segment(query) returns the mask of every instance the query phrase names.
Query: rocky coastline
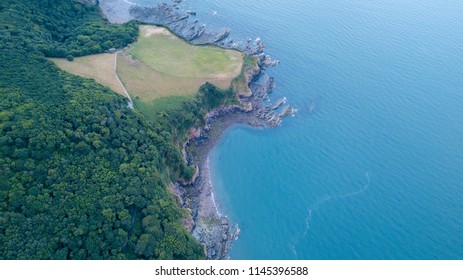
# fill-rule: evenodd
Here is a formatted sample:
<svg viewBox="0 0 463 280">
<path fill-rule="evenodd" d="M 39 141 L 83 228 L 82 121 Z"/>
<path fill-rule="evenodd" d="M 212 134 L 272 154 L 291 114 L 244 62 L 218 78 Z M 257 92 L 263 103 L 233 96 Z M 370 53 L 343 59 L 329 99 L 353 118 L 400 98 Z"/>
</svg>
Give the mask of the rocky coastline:
<svg viewBox="0 0 463 280">
<path fill-rule="evenodd" d="M 274 127 L 279 125 L 283 117 L 295 114 L 295 109 L 290 105 L 280 108 L 285 101 L 281 99 L 272 107 L 262 103 L 272 91 L 274 86 L 274 80 L 265 78 L 263 83 L 256 82 L 263 74 L 262 65 L 253 71 L 247 69 L 246 73 L 250 73 L 249 81 L 252 92 L 252 96 L 240 98 L 242 106 L 232 106 L 219 108 L 207 113 L 205 126 L 190 129 L 190 136 L 184 147 L 185 154 L 188 164 L 196 166 L 198 173 L 191 182 L 181 184 L 177 183 L 176 188 L 181 198 L 181 206 L 190 210 L 192 221 L 185 223 L 199 241 L 205 245 L 207 259 L 227 259 L 229 250 L 233 241 L 237 239 L 240 231 L 238 225 L 231 223 L 226 216 L 219 212 L 213 196 L 213 189 L 209 167 L 209 154 L 225 130 L 236 124 L 243 124 L 258 128 Z"/>
<path fill-rule="evenodd" d="M 153 7 L 140 7 L 123 0 L 100 0 L 99 4 L 103 14 L 110 22 L 121 23 L 131 20 L 136 20 L 166 27 L 185 40 L 193 44 L 213 44 L 224 48 L 235 49 L 256 58 L 256 66 L 244 65 L 245 78 L 250 89 L 250 93 L 238 92 L 237 96 L 241 105 L 217 108 L 209 112 L 205 118 L 205 125 L 201 127 L 194 127 L 190 129 L 189 137 L 183 148 L 185 159 L 189 165 L 196 166 L 196 174 L 190 182 L 177 182 L 171 186 L 173 191 L 180 199 L 181 206 L 189 211 L 191 216 L 183 221 L 184 226 L 204 245 L 207 259 L 227 259 L 229 250 L 233 241 L 237 239 L 239 234 L 239 227 L 229 221 L 227 216 L 220 213 L 215 202 L 209 167 L 209 153 L 225 130 L 236 124 L 242 124 L 261 128 L 278 126 L 284 117 L 292 115 L 297 111 L 290 105 L 283 106 L 287 98 L 281 98 L 274 104 L 269 104 L 266 100 L 275 87 L 275 79 L 266 75 L 265 69 L 278 65 L 278 61 L 273 60 L 264 53 L 265 46 L 259 38 L 253 41 L 249 39 L 244 42 L 236 42 L 228 38 L 230 30 L 226 28 L 213 32 L 207 31 L 204 25 L 199 25 L 197 20 L 190 21 L 190 17 L 195 16 L 196 11 L 183 11 L 178 7 L 182 0 L 174 0 L 169 3 L 158 4 Z"/>
<path fill-rule="evenodd" d="M 164 2 L 148 7 L 136 5 L 129 1 L 125 0 L 99 0 L 98 3 L 105 18 L 112 23 L 124 23 L 133 20 L 165 27 L 170 30 L 178 36 L 191 43 L 199 45 L 211 44 L 230 49 L 234 49 L 250 55 L 262 55 L 265 47 L 262 41 L 258 38 L 254 40 L 248 39 L 245 41 L 236 41 L 230 38 L 230 28 L 225 28 L 215 31 L 210 31 L 206 29 L 206 25 L 200 24 L 195 11 L 180 9 L 179 5 L 184 1 L 180 0 L 172 0 L 168 2 Z M 273 61 L 267 56 L 268 62 L 277 64 L 277 61 Z M 80 0 L 88 2 L 92 0 Z"/>
</svg>

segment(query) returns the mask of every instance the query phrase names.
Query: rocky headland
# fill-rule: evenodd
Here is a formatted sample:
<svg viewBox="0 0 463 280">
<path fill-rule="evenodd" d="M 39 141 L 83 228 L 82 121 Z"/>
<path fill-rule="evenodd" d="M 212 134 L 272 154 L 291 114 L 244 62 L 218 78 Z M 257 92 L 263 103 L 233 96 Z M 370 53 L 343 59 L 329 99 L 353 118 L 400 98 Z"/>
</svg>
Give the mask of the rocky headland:
<svg viewBox="0 0 463 280">
<path fill-rule="evenodd" d="M 224 130 L 236 124 L 243 124 L 261 128 L 278 126 L 284 117 L 292 115 L 297 111 L 290 105 L 283 106 L 286 102 L 286 98 L 281 98 L 274 104 L 268 103 L 268 97 L 275 87 L 275 79 L 266 75 L 265 69 L 278 65 L 279 61 L 273 60 L 264 53 L 265 46 L 260 39 L 237 42 L 229 38 L 230 31 L 227 27 L 217 31 L 209 31 L 194 18 L 197 12 L 189 10 L 184 11 L 178 6 L 183 0 L 174 0 L 168 3 L 162 3 L 152 7 L 142 7 L 123 0 L 100 0 L 99 4 L 103 14 L 110 22 L 121 23 L 134 20 L 166 27 L 183 39 L 193 44 L 212 44 L 223 48 L 234 49 L 256 58 L 256 66 L 244 65 L 244 73 L 250 92 L 237 92 L 240 105 L 217 108 L 211 111 L 205 116 L 205 126 L 191 128 L 188 139 L 183 148 L 184 155 L 187 162 L 196 167 L 196 174 L 190 182 L 178 182 L 172 185 L 172 190 L 180 198 L 181 206 L 189 210 L 191 216 L 182 222 L 205 247 L 207 259 L 227 259 L 229 250 L 233 241 L 237 239 L 239 234 L 239 226 L 231 223 L 226 216 L 220 213 L 215 202 L 209 167 L 208 156 L 210 151 L 217 142 Z"/>
</svg>

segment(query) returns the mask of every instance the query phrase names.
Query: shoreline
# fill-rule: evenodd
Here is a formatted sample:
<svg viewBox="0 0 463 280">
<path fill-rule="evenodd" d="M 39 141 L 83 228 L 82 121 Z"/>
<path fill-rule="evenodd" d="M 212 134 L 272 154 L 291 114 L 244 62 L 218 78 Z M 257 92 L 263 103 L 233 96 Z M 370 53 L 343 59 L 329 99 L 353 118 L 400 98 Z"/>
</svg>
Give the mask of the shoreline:
<svg viewBox="0 0 463 280">
<path fill-rule="evenodd" d="M 249 120 L 253 118 L 251 113 L 241 112 L 234 112 L 219 116 L 210 122 L 208 131 L 202 131 L 200 136 L 189 141 L 186 148 L 188 163 L 199 167 L 199 175 L 195 182 L 186 186 L 179 186 L 185 190 L 182 197 L 182 207 L 191 209 L 194 225 L 191 231 L 195 237 L 206 247 L 206 255 L 207 259 L 228 259 L 228 251 L 231 247 L 233 241 L 237 239 L 240 231 L 239 226 L 231 223 L 226 215 L 219 210 L 217 203 L 214 197 L 214 193 L 209 162 L 211 152 L 221 138 L 223 132 L 238 124 L 254 126 Z"/>
<path fill-rule="evenodd" d="M 184 155 L 189 165 L 196 166 L 199 171 L 197 176 L 189 183 L 181 185 L 177 184 L 177 188 L 183 189 L 181 197 L 181 206 L 190 210 L 193 224 L 190 229 L 194 237 L 205 246 L 207 259 L 229 259 L 228 252 L 233 242 L 238 238 L 240 231 L 239 225 L 230 222 L 227 215 L 220 212 L 214 196 L 209 159 L 210 153 L 222 136 L 225 131 L 239 124 L 257 128 L 266 128 L 278 126 L 282 118 L 294 114 L 295 109 L 290 106 L 286 106 L 279 113 L 275 112 L 286 100 L 281 98 L 273 107 L 269 105 L 263 106 L 262 101 L 267 99 L 267 95 L 273 91 L 273 80 L 268 80 L 262 84 L 257 82 L 263 75 L 262 66 L 255 69 L 245 66 L 247 77 L 252 94 L 244 97 L 237 97 L 243 105 L 248 104 L 251 108 L 244 108 L 237 105 L 215 109 L 208 113 L 206 117 L 206 125 L 190 129 L 190 136 L 184 146 Z"/>
<path fill-rule="evenodd" d="M 206 32 L 204 26 L 196 27 L 198 21 L 188 22 L 189 16 L 179 12 L 178 5 L 182 0 L 177 0 L 170 4 L 159 4 L 154 7 L 144 7 L 133 5 L 124 0 L 100 0 L 99 5 L 103 16 L 112 23 L 121 23 L 133 20 L 143 21 L 147 23 L 166 27 L 174 34 L 194 45 L 212 44 L 227 49 L 234 49 L 257 59 L 255 67 L 243 65 L 245 78 L 251 92 L 236 92 L 236 98 L 240 101 L 240 106 L 236 105 L 214 109 L 206 114 L 204 126 L 190 128 L 190 135 L 183 147 L 184 158 L 188 164 L 196 167 L 197 172 L 189 183 L 179 182 L 171 184 L 172 192 L 179 197 L 181 207 L 187 209 L 190 214 L 182 223 L 205 248 L 206 259 L 228 259 L 228 253 L 233 241 L 237 239 L 240 231 L 238 225 L 231 224 L 227 216 L 219 211 L 214 196 L 209 165 L 209 154 L 219 140 L 224 131 L 237 124 L 242 124 L 258 128 L 276 127 L 280 124 L 283 118 L 294 114 L 296 111 L 291 105 L 281 106 L 286 102 L 286 98 L 281 98 L 274 104 L 263 104 L 275 87 L 275 80 L 265 74 L 265 69 L 280 64 L 264 54 L 265 45 L 257 38 L 252 45 L 250 38 L 245 42 L 236 43 L 227 38 L 229 34 L 228 29 L 210 33 Z"/>
</svg>

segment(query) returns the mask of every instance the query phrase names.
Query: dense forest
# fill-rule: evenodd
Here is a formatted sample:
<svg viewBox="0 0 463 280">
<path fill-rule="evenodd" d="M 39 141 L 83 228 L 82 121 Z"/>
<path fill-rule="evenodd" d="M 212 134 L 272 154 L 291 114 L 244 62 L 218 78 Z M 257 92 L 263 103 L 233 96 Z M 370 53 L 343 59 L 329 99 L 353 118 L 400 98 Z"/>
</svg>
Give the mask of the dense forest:
<svg viewBox="0 0 463 280">
<path fill-rule="evenodd" d="M 215 90 L 206 84 L 194 100 L 184 104 L 182 110 L 160 113 L 158 118 L 146 118 L 135 110 L 128 109 L 124 98 L 92 80 L 71 75 L 58 69 L 46 57 L 72 57 L 102 52 L 112 47 L 122 47 L 136 39 L 138 28 L 136 23 L 112 26 L 103 19 L 97 6 L 88 6 L 69 0 L 1 0 L 0 5 L 0 246 L 0 259 L 204 259 L 204 248 L 183 228 L 181 221 L 185 214 L 177 205 L 174 197 L 167 188 L 167 184 L 182 177 L 189 180 L 193 170 L 184 163 L 177 142 L 192 123 L 200 122 L 205 109 L 221 104 L 216 95 L 209 99 Z M 229 92 L 218 97 L 231 96 Z"/>
</svg>

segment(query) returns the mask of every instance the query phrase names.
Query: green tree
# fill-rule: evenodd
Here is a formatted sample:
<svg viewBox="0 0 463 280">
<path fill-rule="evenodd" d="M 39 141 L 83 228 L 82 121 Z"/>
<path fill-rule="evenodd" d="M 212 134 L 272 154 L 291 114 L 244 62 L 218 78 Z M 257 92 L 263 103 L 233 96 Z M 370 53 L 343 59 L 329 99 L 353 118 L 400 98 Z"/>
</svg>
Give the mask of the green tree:
<svg viewBox="0 0 463 280">
<path fill-rule="evenodd" d="M 171 170 L 182 170 L 186 168 L 177 145 L 169 132 L 172 126 L 166 119 L 149 121 L 138 113 L 127 108 L 127 99 L 93 81 L 65 73 L 47 60 L 47 56 L 68 57 L 100 52 L 111 42 L 113 47 L 122 47 L 134 40 L 138 31 L 137 24 L 112 25 L 102 19 L 97 7 L 83 5 L 75 1 L 61 0 L 2 0 L 0 6 L 0 129 L 0 259 L 155 259 L 169 257 L 180 259 L 193 259 L 204 258 L 203 248 L 181 225 L 182 212 L 167 188 L 168 182 L 177 178 Z M 169 235 L 180 241 L 182 245 L 166 246 Z"/>
</svg>

